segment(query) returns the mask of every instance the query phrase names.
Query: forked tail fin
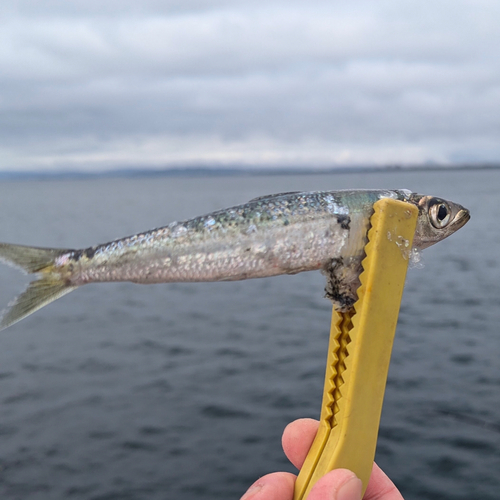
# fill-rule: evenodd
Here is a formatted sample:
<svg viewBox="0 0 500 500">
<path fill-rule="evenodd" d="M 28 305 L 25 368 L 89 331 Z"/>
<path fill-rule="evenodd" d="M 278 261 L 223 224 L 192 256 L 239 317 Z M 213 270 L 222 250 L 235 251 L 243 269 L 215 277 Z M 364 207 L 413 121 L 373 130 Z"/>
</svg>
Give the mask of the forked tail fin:
<svg viewBox="0 0 500 500">
<path fill-rule="evenodd" d="M 0 330 L 4 329 L 19 321 L 42 307 L 77 288 L 76 286 L 68 285 L 60 272 L 55 267 L 56 258 L 68 252 L 69 250 L 32 247 L 0 243 L 0 260 L 19 268 L 29 274 L 35 273 L 39 274 L 39 278 L 29 284 L 26 290 L 13 301 L 3 315 L 0 321 Z"/>
</svg>

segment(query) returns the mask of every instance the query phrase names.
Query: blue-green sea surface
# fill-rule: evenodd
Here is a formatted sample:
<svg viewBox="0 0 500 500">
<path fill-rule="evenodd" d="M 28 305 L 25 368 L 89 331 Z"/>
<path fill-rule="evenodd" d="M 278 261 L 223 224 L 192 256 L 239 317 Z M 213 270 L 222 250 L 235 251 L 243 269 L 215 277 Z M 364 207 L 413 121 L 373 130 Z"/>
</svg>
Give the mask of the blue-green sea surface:
<svg viewBox="0 0 500 500">
<path fill-rule="evenodd" d="M 281 432 L 288 422 L 299 417 L 318 417 L 321 400 L 331 307 L 323 295 L 324 279 L 319 272 L 232 283 L 139 285 L 125 283 L 88 285 L 0 333 L 0 497 L 5 500 L 92 500 L 237 499 L 258 476 L 277 470 L 295 471 L 281 452 Z M 472 219 L 459 233 L 423 253 L 425 268 L 409 271 L 391 363 L 376 459 L 409 500 L 497 500 L 500 489 L 500 195 L 500 170 L 466 170 L 281 176 L 175 177 L 24 181 L 0 182 L 0 241 L 49 247 L 85 247 L 242 202 L 267 193 L 300 190 L 331 190 L 347 188 L 406 188 L 456 201 L 471 209 Z M 0 301 L 5 306 L 28 280 L 15 270 L 3 265 L 0 270 Z"/>
</svg>

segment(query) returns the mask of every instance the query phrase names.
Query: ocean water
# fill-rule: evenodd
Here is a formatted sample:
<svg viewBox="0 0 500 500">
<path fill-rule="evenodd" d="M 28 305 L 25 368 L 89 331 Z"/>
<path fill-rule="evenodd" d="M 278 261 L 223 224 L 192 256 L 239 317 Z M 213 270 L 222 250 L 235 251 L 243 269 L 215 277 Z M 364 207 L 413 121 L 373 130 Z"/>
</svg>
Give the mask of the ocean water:
<svg viewBox="0 0 500 500">
<path fill-rule="evenodd" d="M 125 284 L 88 285 L 0 333 L 0 498 L 8 500 L 238 499 L 257 477 L 275 470 L 294 471 L 281 450 L 281 432 L 288 422 L 300 417 L 317 417 L 320 409 L 331 307 L 323 295 L 323 278 L 318 272 L 234 283 L 141 285 Z M 425 268 L 409 271 L 402 305 L 385 398 L 376 459 L 409 500 L 498 499 L 500 488 L 500 321 L 499 209 L 500 170 L 354 173 L 330 175 L 126 178 L 77 180 L 3 181 L 0 185 L 0 240 L 36 246 L 84 247 L 246 201 L 255 196 L 281 191 L 356 188 L 406 188 L 456 201 L 471 209 L 472 219 L 459 233 L 423 253 Z M 28 280 L 12 268 L 0 267 L 0 303 L 5 306 Z"/>
</svg>

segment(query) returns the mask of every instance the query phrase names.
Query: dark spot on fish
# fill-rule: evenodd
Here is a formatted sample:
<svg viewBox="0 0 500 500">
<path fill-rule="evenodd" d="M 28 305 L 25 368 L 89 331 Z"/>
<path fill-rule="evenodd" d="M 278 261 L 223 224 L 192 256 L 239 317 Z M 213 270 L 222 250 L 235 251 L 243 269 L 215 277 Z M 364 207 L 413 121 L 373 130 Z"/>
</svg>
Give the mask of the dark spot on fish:
<svg viewBox="0 0 500 500">
<path fill-rule="evenodd" d="M 327 283 L 325 287 L 325 297 L 332 301 L 336 310 L 342 312 L 346 312 L 352 309 L 357 299 L 357 295 L 353 293 L 348 283 L 344 281 L 342 271 L 345 265 L 343 258 L 332 259 L 322 271 L 327 278 Z"/>
<path fill-rule="evenodd" d="M 70 259 L 75 260 L 73 261 L 78 262 L 82 256 L 82 253 L 84 253 L 80 250 L 73 250 L 70 255 Z"/>
<path fill-rule="evenodd" d="M 340 214 L 335 217 L 337 217 L 337 221 L 341 226 L 341 228 L 346 230 L 350 230 L 350 226 L 351 220 L 350 216 L 342 214 Z"/>
<path fill-rule="evenodd" d="M 343 299 L 342 295 L 340 291 L 341 284 L 340 280 L 337 275 L 337 270 L 341 268 L 343 264 L 343 258 L 337 258 L 330 261 L 324 270 L 324 272 L 327 277 L 327 283 L 325 289 L 325 297 L 339 304 L 343 303 Z"/>
<path fill-rule="evenodd" d="M 84 252 L 85 256 L 89 259 L 92 259 L 96 252 L 96 247 L 90 247 L 84 250 Z"/>
</svg>

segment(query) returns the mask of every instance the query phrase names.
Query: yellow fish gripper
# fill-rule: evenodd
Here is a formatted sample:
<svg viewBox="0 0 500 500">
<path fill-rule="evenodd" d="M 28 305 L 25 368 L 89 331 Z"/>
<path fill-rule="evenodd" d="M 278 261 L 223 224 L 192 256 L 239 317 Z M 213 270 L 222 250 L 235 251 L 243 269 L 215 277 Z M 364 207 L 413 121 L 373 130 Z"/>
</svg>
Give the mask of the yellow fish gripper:
<svg viewBox="0 0 500 500">
<path fill-rule="evenodd" d="M 331 329 L 319 429 L 296 481 L 294 500 L 305 500 L 315 482 L 328 472 L 337 468 L 351 469 L 361 480 L 365 491 L 371 474 L 391 353 L 418 214 L 418 208 L 408 203 L 391 199 L 382 199 L 374 204 L 374 210 L 365 250 L 366 256 L 362 263 L 363 271 L 360 277 L 361 286 L 358 290 L 358 299 L 351 311 L 344 313 L 332 312 Z"/>
</svg>

